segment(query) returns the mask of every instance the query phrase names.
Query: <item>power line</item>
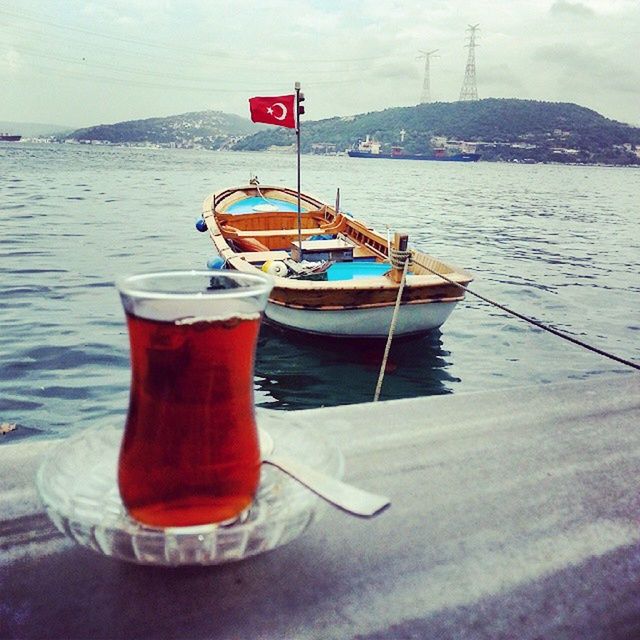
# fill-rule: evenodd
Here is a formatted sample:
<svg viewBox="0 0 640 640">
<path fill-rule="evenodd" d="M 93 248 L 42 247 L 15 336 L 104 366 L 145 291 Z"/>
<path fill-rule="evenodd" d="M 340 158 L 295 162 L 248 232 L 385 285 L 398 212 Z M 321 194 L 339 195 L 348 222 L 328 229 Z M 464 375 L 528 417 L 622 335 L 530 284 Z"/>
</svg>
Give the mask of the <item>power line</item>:
<svg viewBox="0 0 640 640">
<path fill-rule="evenodd" d="M 255 63 L 255 57 L 232 54 L 225 50 L 218 50 L 202 49 L 182 46 L 178 47 L 165 43 L 135 38 L 127 38 L 83 28 L 67 25 L 51 20 L 45 20 L 24 14 L 0 9 L 0 14 L 2 14 L 54 28 L 77 32 L 109 40 L 169 51 L 184 52 L 209 58 L 215 57 L 218 61 L 225 59 Z M 357 58 L 335 59 L 329 60 L 325 58 L 316 59 L 296 58 L 295 63 L 322 63 L 331 64 L 335 63 L 368 62 L 375 60 L 388 60 L 388 55 L 381 55 Z M 291 64 L 291 60 L 285 60 L 261 57 L 262 62 L 278 65 Z"/>
<path fill-rule="evenodd" d="M 166 90 L 168 89 L 203 92 L 211 94 L 240 94 L 247 95 L 258 92 L 274 92 L 278 86 L 271 82 L 268 86 L 257 86 L 253 83 L 235 88 L 221 88 L 215 80 L 211 80 L 209 85 L 202 83 L 197 85 L 177 83 L 173 81 L 169 83 L 154 82 L 133 78 L 123 78 L 97 74 L 89 69 L 81 70 L 62 69 L 43 64 L 39 62 L 31 67 L 38 72 L 44 72 L 48 75 L 70 79 L 85 80 L 115 85 Z M 305 82 L 305 86 L 352 84 L 353 80 L 327 82 L 315 81 Z M 289 87 L 283 84 L 282 91 L 286 91 Z"/>
<path fill-rule="evenodd" d="M 132 51 L 105 44 L 98 44 L 94 42 L 90 42 L 66 34 L 62 42 L 59 36 L 52 33 L 48 33 L 40 28 L 30 28 L 20 24 L 19 29 L 20 34 L 27 33 L 34 34 L 38 39 L 33 42 L 43 43 L 44 40 L 48 40 L 56 44 L 69 45 L 75 43 L 80 47 L 100 52 L 115 53 L 149 59 L 156 61 L 163 59 L 174 61 L 178 60 L 193 61 L 193 57 L 186 56 L 173 53 L 170 55 L 163 56 L 156 53 L 145 52 L 138 49 Z M 0 24 L 0 28 L 5 28 L 9 33 L 14 35 L 17 31 L 18 27 L 7 23 L 8 24 Z M 5 44 L 14 47 L 19 45 L 11 44 L 8 39 Z"/>
<path fill-rule="evenodd" d="M 57 55 L 50 50 L 45 52 L 38 49 L 21 45 L 11 45 L 14 50 L 26 56 L 37 59 L 52 60 L 79 65 L 86 67 L 108 70 L 131 75 L 140 75 L 145 77 L 154 76 L 163 80 L 174 79 L 180 81 L 185 80 L 215 86 L 233 84 L 238 84 L 238 82 L 223 81 L 216 79 L 215 75 L 204 75 L 194 76 L 183 73 L 172 74 L 164 70 L 154 70 L 149 67 L 130 67 L 119 64 L 117 66 L 101 63 L 85 57 Z M 311 73 L 307 71 L 305 74 L 307 83 L 316 84 L 341 84 L 345 82 L 354 82 L 361 79 L 360 75 L 352 75 L 346 80 L 313 80 L 313 78 L 322 78 L 327 72 Z M 250 73 L 256 70 L 244 67 L 244 71 Z M 264 83 L 264 76 L 260 79 Z"/>
<path fill-rule="evenodd" d="M 76 49 L 80 47 L 88 52 L 84 54 L 85 57 L 95 52 L 111 54 L 115 53 L 124 56 L 134 57 L 137 59 L 144 58 L 155 62 L 168 61 L 173 64 L 181 60 L 190 65 L 194 64 L 194 55 L 184 55 L 183 50 L 177 50 L 169 54 L 158 52 L 146 52 L 139 49 L 133 50 L 101 43 L 90 42 L 67 34 L 62 41 L 58 35 L 44 31 L 40 28 L 32 28 L 7 24 L 0 24 L 0 29 L 4 29 L 10 34 L 4 44 L 13 48 L 23 48 L 22 43 L 11 43 L 11 35 L 16 35 L 18 28 L 21 35 L 25 32 L 36 35 L 29 41 L 47 45 L 46 40 L 56 45 L 66 47 L 75 43 Z M 248 69 L 247 64 L 239 60 L 219 63 L 221 62 L 213 56 L 206 56 L 208 63 L 214 61 L 217 66 L 223 67 L 225 71 L 239 71 Z M 349 71 L 343 68 L 322 70 L 318 69 L 313 73 L 324 74 L 337 74 Z M 250 67 L 253 71 L 262 67 L 259 62 L 252 59 Z M 287 61 L 292 67 L 299 66 L 300 61 Z M 264 68 L 269 69 L 268 64 Z M 46 54 L 48 57 L 49 49 Z"/>
<path fill-rule="evenodd" d="M 213 76 L 191 76 L 183 74 L 172 74 L 165 71 L 155 71 L 149 68 L 135 68 L 118 65 L 117 66 L 105 64 L 84 58 L 56 55 L 49 52 L 44 52 L 21 45 L 17 46 L 13 44 L 13 49 L 24 55 L 37 60 L 41 59 L 47 61 L 51 60 L 68 63 L 87 68 L 80 71 L 88 71 L 94 68 L 132 75 L 139 75 L 145 77 L 154 77 L 166 80 L 173 80 L 195 82 L 210 85 L 211 87 L 220 86 L 221 82 Z M 228 81 L 224 81 L 223 84 L 238 84 Z M 168 86 L 166 82 L 162 86 Z"/>
</svg>

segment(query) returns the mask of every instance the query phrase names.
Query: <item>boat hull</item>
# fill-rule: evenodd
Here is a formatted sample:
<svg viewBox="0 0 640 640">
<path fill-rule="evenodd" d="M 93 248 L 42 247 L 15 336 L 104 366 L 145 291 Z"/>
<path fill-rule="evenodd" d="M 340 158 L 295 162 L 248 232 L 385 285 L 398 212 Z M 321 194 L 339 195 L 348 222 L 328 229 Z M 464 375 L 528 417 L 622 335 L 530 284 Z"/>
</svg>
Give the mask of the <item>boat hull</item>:
<svg viewBox="0 0 640 640">
<path fill-rule="evenodd" d="M 20 135 L 0 135 L 0 142 L 16 142 L 20 141 L 22 136 Z"/>
<path fill-rule="evenodd" d="M 477 153 L 459 153 L 446 156 L 442 156 L 422 154 L 384 154 L 386 153 L 375 154 L 353 150 L 348 151 L 349 157 L 360 158 L 383 159 L 395 159 L 433 161 L 466 162 L 477 162 L 481 156 Z"/>
<path fill-rule="evenodd" d="M 269 302 L 265 314 L 268 321 L 281 327 L 304 333 L 329 337 L 359 339 L 382 339 L 388 336 L 395 306 L 355 309 L 331 309 L 327 310 L 297 309 Z M 394 337 L 416 337 L 427 333 L 441 326 L 452 312 L 457 302 L 433 302 L 429 303 L 401 305 L 398 311 Z"/>
</svg>

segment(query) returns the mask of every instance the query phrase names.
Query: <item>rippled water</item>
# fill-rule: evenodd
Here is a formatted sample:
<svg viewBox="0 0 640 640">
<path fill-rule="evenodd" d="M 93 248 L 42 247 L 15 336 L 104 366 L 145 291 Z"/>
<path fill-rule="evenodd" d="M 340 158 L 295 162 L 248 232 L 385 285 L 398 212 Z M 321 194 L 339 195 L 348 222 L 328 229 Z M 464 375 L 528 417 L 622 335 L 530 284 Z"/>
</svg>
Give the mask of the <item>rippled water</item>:
<svg viewBox="0 0 640 640">
<path fill-rule="evenodd" d="M 128 344 L 121 306 L 112 282 L 118 275 L 152 269 L 201 268 L 213 254 L 207 235 L 193 229 L 203 198 L 215 189 L 245 182 L 255 172 L 264 183 L 295 185 L 295 156 L 52 145 L 4 145 L 0 147 L 0 422 L 16 422 L 38 431 L 67 433 L 107 416 L 121 416 L 126 409 L 129 380 Z M 407 230 L 414 246 L 471 271 L 476 277 L 473 290 L 628 359 L 640 360 L 640 233 L 638 229 L 639 170 L 620 168 L 495 164 L 422 163 L 304 156 L 302 189 L 332 203 L 340 186 L 342 207 L 381 230 Z M 463 392 L 628 372 L 625 368 L 533 328 L 470 296 L 454 312 L 441 331 L 421 340 L 394 344 L 380 399 Z M 295 409 L 368 401 L 373 397 L 383 345 L 351 346 L 290 337 L 268 328 L 261 333 L 255 381 L 257 403 L 274 408 Z"/>
</svg>

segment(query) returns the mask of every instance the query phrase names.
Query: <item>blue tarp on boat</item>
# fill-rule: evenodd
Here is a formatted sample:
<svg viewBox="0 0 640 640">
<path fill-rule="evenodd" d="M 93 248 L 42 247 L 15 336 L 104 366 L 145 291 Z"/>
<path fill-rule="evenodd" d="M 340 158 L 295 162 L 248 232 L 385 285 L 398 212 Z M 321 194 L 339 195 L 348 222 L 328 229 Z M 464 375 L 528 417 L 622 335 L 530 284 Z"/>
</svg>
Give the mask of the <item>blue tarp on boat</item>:
<svg viewBox="0 0 640 640">
<path fill-rule="evenodd" d="M 327 272 L 327 277 L 328 281 L 348 280 L 366 277 L 383 276 L 392 267 L 387 263 L 357 261 L 349 262 L 337 262 L 330 266 Z"/>
<path fill-rule="evenodd" d="M 297 211 L 297 204 L 282 200 L 271 198 L 251 197 L 240 200 L 231 205 L 226 211 L 227 213 L 234 214 L 253 213 L 261 211 L 265 212 L 272 211 Z"/>
</svg>

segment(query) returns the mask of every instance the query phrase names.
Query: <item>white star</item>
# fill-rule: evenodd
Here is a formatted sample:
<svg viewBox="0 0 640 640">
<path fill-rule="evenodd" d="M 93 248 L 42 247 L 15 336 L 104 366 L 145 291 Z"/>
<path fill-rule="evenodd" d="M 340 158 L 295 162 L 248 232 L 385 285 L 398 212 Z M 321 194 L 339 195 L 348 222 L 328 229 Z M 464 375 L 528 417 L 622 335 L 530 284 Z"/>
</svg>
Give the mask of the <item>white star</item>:
<svg viewBox="0 0 640 640">
<path fill-rule="evenodd" d="M 267 108 L 267 112 L 269 115 L 273 115 L 273 110 L 271 106 Z"/>
</svg>

